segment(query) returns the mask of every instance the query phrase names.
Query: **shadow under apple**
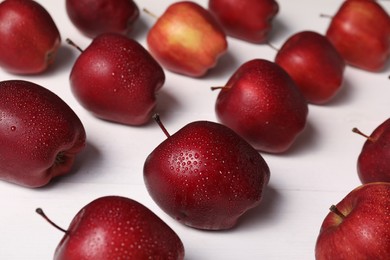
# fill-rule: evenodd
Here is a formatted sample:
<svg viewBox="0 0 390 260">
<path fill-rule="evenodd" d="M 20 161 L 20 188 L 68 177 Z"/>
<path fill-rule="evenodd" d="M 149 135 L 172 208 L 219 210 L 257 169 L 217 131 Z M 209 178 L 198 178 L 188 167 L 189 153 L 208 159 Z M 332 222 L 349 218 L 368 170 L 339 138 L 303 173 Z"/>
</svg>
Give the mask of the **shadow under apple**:
<svg viewBox="0 0 390 260">
<path fill-rule="evenodd" d="M 351 91 L 352 86 L 348 80 L 349 79 L 344 79 L 343 85 L 341 87 L 334 97 L 326 103 L 319 106 L 338 106 L 348 104 L 351 100 L 353 91 Z"/>
<path fill-rule="evenodd" d="M 53 64 L 49 67 L 47 72 L 44 74 L 48 74 L 48 76 L 52 76 L 52 74 L 58 73 L 63 71 L 64 70 L 69 71 L 69 74 L 72 67 L 73 65 L 79 54 L 79 53 L 75 51 L 75 49 L 64 42 L 62 42 L 58 50 Z"/>
<path fill-rule="evenodd" d="M 175 95 L 163 88 L 167 88 L 167 86 L 164 86 L 157 94 L 157 103 L 156 110 L 154 110 L 164 118 L 164 122 L 168 122 L 174 115 L 173 111 L 180 111 L 182 106 L 182 105 Z M 156 122 L 152 122 L 153 124 Z"/>
<path fill-rule="evenodd" d="M 273 187 L 269 184 L 263 192 L 263 197 L 261 202 L 258 206 L 254 208 L 249 210 L 240 217 L 236 226 L 232 230 L 234 233 L 234 229 L 247 230 L 259 229 L 261 226 L 270 224 L 270 222 L 275 222 L 275 219 L 277 219 L 277 213 L 276 209 L 277 209 L 281 199 L 282 199 L 281 194 Z M 272 179 L 272 172 L 271 177 Z"/>
<path fill-rule="evenodd" d="M 200 78 L 205 79 L 214 79 L 212 80 L 221 79 L 226 79 L 230 77 L 239 66 L 238 60 L 235 57 L 232 53 L 232 52 L 228 50 L 224 55 L 219 58 L 215 67 L 210 69 L 203 77 Z"/>
</svg>

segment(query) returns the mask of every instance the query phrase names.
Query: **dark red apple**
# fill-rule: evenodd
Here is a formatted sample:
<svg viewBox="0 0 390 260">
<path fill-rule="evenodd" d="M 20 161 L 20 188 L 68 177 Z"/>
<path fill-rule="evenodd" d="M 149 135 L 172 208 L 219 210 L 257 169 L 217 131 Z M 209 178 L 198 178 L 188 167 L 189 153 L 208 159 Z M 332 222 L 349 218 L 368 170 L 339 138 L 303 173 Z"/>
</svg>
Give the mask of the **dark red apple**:
<svg viewBox="0 0 390 260">
<path fill-rule="evenodd" d="M 217 98 L 215 108 L 217 116 L 220 122 L 232 129 L 240 135 L 256 149 L 261 151 L 273 153 L 280 153 L 288 150 L 295 140 L 305 127 L 308 113 L 308 106 L 307 102 L 290 76 L 277 64 L 267 60 L 259 59 L 255 59 L 246 62 L 237 69 L 230 78 L 225 86 L 221 88 L 220 92 Z"/>
<path fill-rule="evenodd" d="M 377 182 L 364 185 L 356 188 L 343 198 L 336 206 L 332 206 L 331 210 L 325 218 L 322 224 L 317 240 L 315 248 L 315 256 L 317 260 L 350 259 L 371 259 L 384 260 L 389 259 L 390 253 L 390 183 L 386 182 Z"/>
<path fill-rule="evenodd" d="M 363 184 L 371 182 L 390 182 L 390 119 L 387 119 L 381 124 L 372 132 L 370 136 L 364 134 L 356 128 L 352 130 L 362 135 L 367 138 L 358 157 L 357 166 L 358 171 L 358 175 L 360 179 Z"/>
<path fill-rule="evenodd" d="M 210 12 L 195 2 L 185 1 L 180 1 L 170 5 L 149 31 L 147 37 L 147 44 L 150 51 L 155 58 L 159 61 L 162 66 L 171 71 L 193 77 L 199 77 L 204 75 L 210 69 L 216 66 L 218 60 L 227 50 L 228 44 L 224 32 Z"/>
<path fill-rule="evenodd" d="M 344 1 L 333 18 L 327 30 L 326 35 L 346 61 L 349 64 L 358 68 L 370 71 L 379 71 L 383 69 L 387 62 L 390 54 L 390 17 L 386 11 L 377 1 L 357 0 Z"/>
<path fill-rule="evenodd" d="M 0 67 L 11 73 L 20 74 L 35 74 L 43 72 L 54 62 L 61 41 L 60 34 L 52 18 L 45 8 L 35 1 L 29 0 L 5 0 L 0 3 Z"/>
<path fill-rule="evenodd" d="M 331 100 L 338 92 L 342 86 L 345 67 L 346 65 L 344 59 L 338 52 L 333 45 L 325 36 L 313 31 L 303 31 L 294 34 L 288 38 L 278 52 L 275 58 L 275 62 L 283 68 L 293 79 L 298 87 L 309 103 L 318 104 L 323 104 Z"/>
<path fill-rule="evenodd" d="M 244 1 L 240 0 L 209 0 L 208 5 L 209 9 L 223 27 L 226 33 L 230 36 L 250 42 L 257 43 L 262 43 L 267 41 L 272 28 L 272 22 L 279 10 L 279 4 L 274 0 L 248 0 Z"/>
<path fill-rule="evenodd" d="M 165 79 L 165 75 L 162 68 L 141 44 L 134 40 L 122 35 L 111 33 L 106 33 L 98 36 L 91 43 L 81 54 L 76 61 L 72 69 L 70 76 L 70 81 L 72 92 L 83 107 L 99 118 L 106 120 L 129 125 L 140 125 L 144 124 L 150 120 L 156 105 L 156 92 L 163 86 Z"/>
<path fill-rule="evenodd" d="M 148 208 L 136 201 L 128 198 L 117 196 L 105 196 L 97 199 L 84 206 L 76 215 L 67 230 L 60 228 L 56 225 L 43 213 L 42 209 L 38 208 L 37 212 L 58 228 L 66 233 L 55 250 L 54 260 L 85 260 L 89 259 L 93 260 L 106 259 L 156 259 L 179 260 L 184 259 L 184 247 L 178 235 L 162 220 Z"/>
<path fill-rule="evenodd" d="M 259 205 L 264 190 L 269 181 L 270 175 L 268 166 L 260 154 L 233 131 L 227 127 L 217 123 L 206 121 L 196 121 L 188 124 L 171 136 L 164 127 L 157 117 L 155 117 L 167 136 L 166 140 L 156 147 L 147 158 L 144 165 L 144 180 L 149 193 L 156 203 L 169 215 L 183 224 L 199 229 L 214 230 L 229 229 L 236 225 L 239 218 L 248 210 Z"/>
<path fill-rule="evenodd" d="M 66 11 L 71 21 L 82 33 L 91 38 L 93 38 L 102 33 L 117 33 L 125 35 L 129 34 L 133 28 L 134 23 L 136 22 L 139 16 L 139 9 L 137 5 L 134 1 L 130 0 L 66 0 Z"/>
<path fill-rule="evenodd" d="M 80 120 L 71 108 L 59 97 L 44 87 L 31 82 L 19 80 L 0 81 L 0 84 L 0 157 L 0 179 L 28 187 L 38 187 L 46 185 L 53 177 L 63 175 L 70 171 L 76 155 L 84 148 L 86 140 L 86 133 Z"/>
</svg>

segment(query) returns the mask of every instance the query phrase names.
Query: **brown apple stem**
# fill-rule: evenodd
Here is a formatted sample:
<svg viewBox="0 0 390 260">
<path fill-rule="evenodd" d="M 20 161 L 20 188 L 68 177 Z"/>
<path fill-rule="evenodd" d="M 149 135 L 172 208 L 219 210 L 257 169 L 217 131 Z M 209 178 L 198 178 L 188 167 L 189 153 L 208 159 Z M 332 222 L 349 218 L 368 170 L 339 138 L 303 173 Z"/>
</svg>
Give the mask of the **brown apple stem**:
<svg viewBox="0 0 390 260">
<path fill-rule="evenodd" d="M 270 47 L 277 52 L 279 51 L 279 48 L 278 48 L 268 41 L 265 43 Z"/>
<path fill-rule="evenodd" d="M 158 19 L 158 16 L 148 10 L 149 9 L 143 8 L 143 11 L 147 14 L 156 19 Z"/>
<path fill-rule="evenodd" d="M 371 137 L 367 135 L 362 132 L 357 128 L 356 127 L 352 129 L 352 132 L 356 133 L 366 138 L 371 141 L 373 139 L 369 138 Z"/>
<path fill-rule="evenodd" d="M 334 205 L 333 204 L 330 208 L 330 211 L 334 213 L 340 217 L 341 219 L 345 219 L 346 216 Z"/>
<path fill-rule="evenodd" d="M 37 213 L 40 215 L 53 226 L 59 230 L 67 234 L 68 232 L 68 231 L 60 227 L 48 218 L 41 208 L 37 208 L 36 210 L 36 214 Z"/>
<path fill-rule="evenodd" d="M 166 129 L 162 122 L 161 122 L 159 114 L 157 114 L 157 113 L 153 115 L 153 118 L 162 130 L 167 137 L 169 138 L 170 136 L 169 132 Z"/>
<path fill-rule="evenodd" d="M 210 87 L 212 91 L 221 89 L 225 88 L 222 86 L 212 86 L 214 87 Z"/>
<path fill-rule="evenodd" d="M 83 52 L 83 50 L 76 44 L 71 40 L 68 38 L 67 37 L 66 41 L 68 44 L 74 47 L 81 52 Z"/>
<path fill-rule="evenodd" d="M 332 19 L 333 17 L 333 16 L 326 14 L 320 14 L 320 17 L 324 18 L 328 18 Z"/>
</svg>

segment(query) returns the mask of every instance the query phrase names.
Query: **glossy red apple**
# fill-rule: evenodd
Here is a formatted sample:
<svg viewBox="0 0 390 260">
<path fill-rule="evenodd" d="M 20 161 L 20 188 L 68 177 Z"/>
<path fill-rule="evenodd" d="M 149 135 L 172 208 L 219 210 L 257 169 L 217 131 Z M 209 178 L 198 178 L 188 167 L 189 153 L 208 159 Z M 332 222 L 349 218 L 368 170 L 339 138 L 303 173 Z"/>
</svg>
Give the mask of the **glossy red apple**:
<svg viewBox="0 0 390 260">
<path fill-rule="evenodd" d="M 66 0 L 66 11 L 71 21 L 82 33 L 91 38 L 93 38 L 102 33 L 117 33 L 127 35 L 132 31 L 134 23 L 136 22 L 139 16 L 139 9 L 137 5 L 134 1 L 130 0 Z"/>
<path fill-rule="evenodd" d="M 84 148 L 86 140 L 85 130 L 80 120 L 71 108 L 59 97 L 44 87 L 31 82 L 19 80 L 9 80 L 0 82 L 0 155 L 0 179 L 27 187 L 38 187 L 46 185 L 54 177 L 63 175 L 70 171 L 76 155 Z"/>
<path fill-rule="evenodd" d="M 215 108 L 216 114 L 220 122 L 232 129 L 240 135 L 256 149 L 262 151 L 272 153 L 279 153 L 284 152 L 290 148 L 298 135 L 305 129 L 308 112 L 308 106 L 307 102 L 290 76 L 277 64 L 267 60 L 259 59 L 253 59 L 242 64 L 233 74 L 228 81 L 226 85 L 222 87 L 217 98 Z"/>
<path fill-rule="evenodd" d="M 60 34 L 52 18 L 45 8 L 35 1 L 29 0 L 5 0 L 0 3 L 0 67 L 11 73 L 20 74 L 35 74 L 43 72 L 54 62 L 61 41 Z"/>
<path fill-rule="evenodd" d="M 370 71 L 379 71 L 383 69 L 387 62 L 390 54 L 390 17 L 386 11 L 377 1 L 357 0 L 344 1 L 333 18 L 327 30 L 326 35 L 346 61 L 349 64 L 358 68 Z"/>
<path fill-rule="evenodd" d="M 356 128 L 352 130 L 362 135 L 368 139 L 365 142 L 359 155 L 357 163 L 358 175 L 362 183 L 377 182 L 379 181 L 384 182 L 390 182 L 390 119 L 387 119 L 381 124 L 372 132 L 370 136 L 365 135 L 361 131 Z"/>
<path fill-rule="evenodd" d="M 323 221 L 317 240 L 315 248 L 315 256 L 317 260 L 344 259 L 371 259 L 384 260 L 389 259 L 390 255 L 390 183 L 382 182 L 377 182 L 363 185 L 353 190 L 335 206 L 331 206 L 331 210 Z"/>
<path fill-rule="evenodd" d="M 233 131 L 227 127 L 217 123 L 206 121 L 196 121 L 188 124 L 172 135 L 169 134 L 157 117 L 155 118 L 167 136 L 166 140 L 156 147 L 147 158 L 144 165 L 144 180 L 149 193 L 156 203 L 171 217 L 188 226 L 200 229 L 213 230 L 229 229 L 236 225 L 239 218 L 248 210 L 259 205 L 264 190 L 269 181 L 270 175 L 268 166 L 260 154 Z"/>
<path fill-rule="evenodd" d="M 163 86 L 165 79 L 165 75 L 162 68 L 141 44 L 134 40 L 122 35 L 111 33 L 98 35 L 91 43 L 81 54 L 76 61 L 72 69 L 70 76 L 70 81 L 72 92 L 83 107 L 99 118 L 106 120 L 129 125 L 140 125 L 144 124 L 150 120 L 156 105 L 156 92 Z"/>
<path fill-rule="evenodd" d="M 218 60 L 227 50 L 228 45 L 225 33 L 208 10 L 194 2 L 186 1 L 180 1 L 170 5 L 149 31 L 147 37 L 147 44 L 150 51 L 163 67 L 171 71 L 193 77 L 199 77 L 204 75 L 210 69 L 216 66 Z"/>
<path fill-rule="evenodd" d="M 209 0 L 208 5 L 209 9 L 219 22 L 228 35 L 246 41 L 256 43 L 262 43 L 268 40 L 272 27 L 272 23 L 279 10 L 279 4 L 274 0 L 248 0 L 244 1 L 240 0 Z"/>
<path fill-rule="evenodd" d="M 136 201 L 128 198 L 117 196 L 105 196 L 97 199 L 84 206 L 76 215 L 67 230 L 60 228 L 49 219 L 46 216 L 39 207 L 37 212 L 54 225 L 66 233 L 55 250 L 54 260 L 82 260 L 125 259 L 155 259 L 180 260 L 184 258 L 184 248 L 180 239 L 172 229 L 148 208 Z"/>
<path fill-rule="evenodd" d="M 331 100 L 338 92 L 342 86 L 343 82 L 344 72 L 346 64 L 343 58 L 328 39 L 325 36 L 313 31 L 301 31 L 290 36 L 285 42 L 278 52 L 275 58 L 275 62 L 283 68 L 293 79 L 298 87 L 309 103 L 318 104 L 323 104 Z"/>
</svg>

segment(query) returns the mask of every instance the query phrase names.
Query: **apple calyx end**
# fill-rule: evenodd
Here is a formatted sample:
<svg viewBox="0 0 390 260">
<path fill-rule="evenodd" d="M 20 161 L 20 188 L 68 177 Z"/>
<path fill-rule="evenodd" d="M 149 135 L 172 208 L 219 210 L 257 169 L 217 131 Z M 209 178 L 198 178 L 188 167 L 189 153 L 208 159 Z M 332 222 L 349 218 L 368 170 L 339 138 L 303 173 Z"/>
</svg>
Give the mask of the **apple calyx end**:
<svg viewBox="0 0 390 260">
<path fill-rule="evenodd" d="M 38 208 L 34 211 L 36 211 L 36 213 L 40 215 L 48 222 L 53 226 L 59 230 L 65 233 L 66 234 L 68 234 L 68 231 L 62 228 L 56 224 L 50 219 L 47 216 L 42 209 L 43 208 Z"/>
<path fill-rule="evenodd" d="M 373 141 L 371 137 L 365 134 L 358 129 L 359 128 L 354 127 L 352 130 L 352 132 L 356 133 L 364 137 L 370 141 Z"/>
<path fill-rule="evenodd" d="M 152 116 L 152 117 L 159 126 L 164 133 L 167 137 L 168 139 L 170 136 L 170 134 L 169 133 L 163 124 L 160 119 L 160 117 L 158 113 L 157 113 Z"/>
<path fill-rule="evenodd" d="M 332 205 L 329 209 L 330 211 L 334 213 L 338 216 L 343 220 L 344 220 L 346 216 L 334 205 Z"/>
<path fill-rule="evenodd" d="M 67 44 L 68 44 L 73 47 L 77 49 L 78 51 L 83 52 L 83 50 L 75 43 L 70 39 L 69 38 L 65 38 L 67 39 L 65 40 Z"/>
</svg>

